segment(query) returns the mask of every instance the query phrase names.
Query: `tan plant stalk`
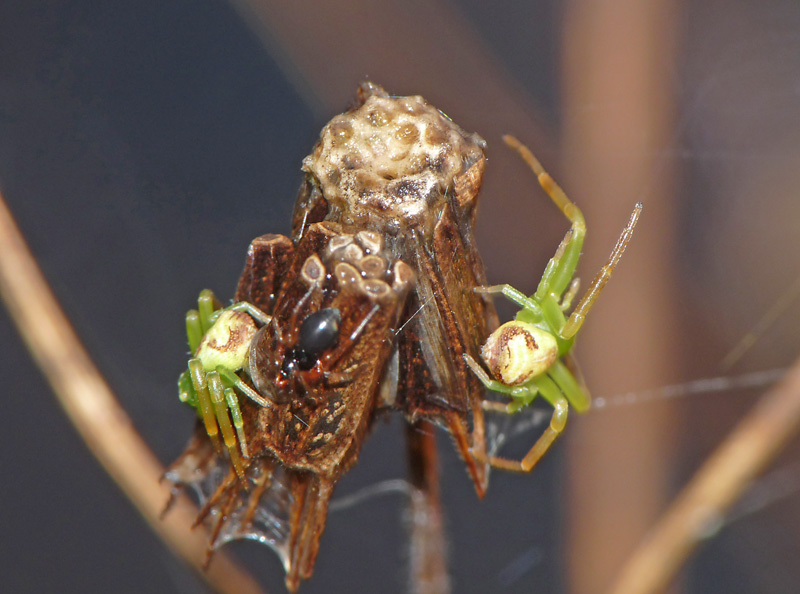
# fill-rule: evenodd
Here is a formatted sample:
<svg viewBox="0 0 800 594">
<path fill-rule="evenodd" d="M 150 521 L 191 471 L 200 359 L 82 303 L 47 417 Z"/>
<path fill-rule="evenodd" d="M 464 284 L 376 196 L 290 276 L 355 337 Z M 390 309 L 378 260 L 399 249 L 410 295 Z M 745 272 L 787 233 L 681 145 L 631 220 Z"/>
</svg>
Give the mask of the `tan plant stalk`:
<svg viewBox="0 0 800 594">
<path fill-rule="evenodd" d="M 205 530 L 190 530 L 198 510 L 186 498 L 180 497 L 163 520 L 160 516 L 169 495 L 169 488 L 158 481 L 165 470 L 137 433 L 131 421 L 92 362 L 63 313 L 34 260 L 0 193 L 0 294 L 30 352 L 50 384 L 60 403 L 91 451 L 157 534 L 173 551 L 195 567 L 211 586 L 221 593 L 252 594 L 263 591 L 251 576 L 219 552 L 207 572 L 201 571 L 208 537 Z"/>
<path fill-rule="evenodd" d="M 781 382 L 766 394 L 709 458 L 663 516 L 623 569 L 610 592 L 614 594 L 653 594 L 664 590 L 693 550 L 705 539 L 713 535 L 731 506 L 752 481 L 781 450 L 783 446 L 796 432 L 800 423 L 800 360 L 789 369 Z"/>
</svg>

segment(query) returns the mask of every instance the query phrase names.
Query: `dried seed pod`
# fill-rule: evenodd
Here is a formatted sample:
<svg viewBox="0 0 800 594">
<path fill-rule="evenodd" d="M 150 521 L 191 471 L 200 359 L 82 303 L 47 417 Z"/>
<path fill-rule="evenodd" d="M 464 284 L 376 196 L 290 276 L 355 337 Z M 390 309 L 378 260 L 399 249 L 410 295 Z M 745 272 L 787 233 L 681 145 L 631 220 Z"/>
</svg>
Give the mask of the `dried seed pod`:
<svg viewBox="0 0 800 594">
<path fill-rule="evenodd" d="M 479 494 L 483 494 L 488 476 L 485 452 L 481 383 L 470 372 L 463 356 L 479 356 L 480 345 L 497 323 L 492 304 L 472 290 L 486 281 L 472 231 L 485 160 L 483 139 L 467 133 L 420 97 L 393 97 L 377 85 L 366 83 L 359 90 L 357 106 L 332 120 L 322 131 L 319 142 L 303 163 L 304 178 L 293 214 L 292 237 L 264 236 L 253 241 L 235 299 L 255 305 L 273 318 L 252 337 L 246 368 L 239 372 L 241 382 L 262 394 L 265 404 L 243 400 L 242 414 L 251 454 L 244 472 L 224 474 L 229 461 L 210 456 L 203 430 L 167 475 L 174 483 L 194 487 L 208 499 L 203 513 L 217 521 L 212 548 L 234 538 L 254 538 L 269 545 L 280 555 L 287 570 L 286 585 L 293 592 L 311 575 L 332 492 L 340 477 L 354 464 L 378 408 L 397 407 L 413 422 L 428 420 L 450 431 Z M 322 329 L 308 331 L 322 315 Z"/>
</svg>

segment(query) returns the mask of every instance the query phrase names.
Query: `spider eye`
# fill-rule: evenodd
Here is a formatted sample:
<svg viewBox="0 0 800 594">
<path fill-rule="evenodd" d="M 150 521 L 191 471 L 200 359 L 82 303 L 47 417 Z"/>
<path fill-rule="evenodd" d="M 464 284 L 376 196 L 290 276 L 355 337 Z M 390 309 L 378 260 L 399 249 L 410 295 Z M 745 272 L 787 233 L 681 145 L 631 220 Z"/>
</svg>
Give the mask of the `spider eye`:
<svg viewBox="0 0 800 594">
<path fill-rule="evenodd" d="M 341 317 L 340 311 L 335 308 L 327 308 L 318 311 L 305 318 L 300 327 L 299 338 L 296 349 L 314 357 L 334 346 L 338 340 Z"/>
</svg>

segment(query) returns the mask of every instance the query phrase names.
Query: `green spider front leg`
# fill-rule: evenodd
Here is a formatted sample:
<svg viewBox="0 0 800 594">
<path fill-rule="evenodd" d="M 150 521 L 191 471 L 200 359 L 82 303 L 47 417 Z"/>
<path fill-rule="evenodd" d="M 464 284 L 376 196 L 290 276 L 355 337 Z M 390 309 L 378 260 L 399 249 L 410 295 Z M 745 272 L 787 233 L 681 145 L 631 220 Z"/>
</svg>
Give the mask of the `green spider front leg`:
<svg viewBox="0 0 800 594">
<path fill-rule="evenodd" d="M 216 448 L 221 452 L 222 446 L 219 440 L 220 431 L 232 464 L 240 478 L 244 479 L 244 464 L 241 457 L 248 458 L 247 441 L 238 397 L 235 390 L 262 406 L 270 406 L 269 402 L 244 381 L 239 375 L 246 365 L 251 341 L 258 328 L 256 323 L 267 324 L 271 318 L 250 303 L 242 302 L 223 308 L 209 289 L 200 293 L 197 310 L 190 310 L 186 316 L 187 335 L 190 351 L 194 356 L 188 361 L 188 369 L 181 374 L 178 381 L 180 400 L 195 408 Z"/>
<path fill-rule="evenodd" d="M 578 290 L 579 279 L 573 279 L 581 253 L 586 227 L 582 212 L 565 194 L 526 147 L 513 137 L 505 136 L 504 141 L 520 154 L 536 175 L 541 186 L 571 223 L 571 227 L 546 267 L 536 292 L 529 297 L 507 284 L 475 289 L 486 294 L 501 294 L 521 307 L 514 321 L 504 324 L 488 337 L 480 352 L 491 376 L 468 354 L 464 355 L 466 362 L 485 386 L 490 390 L 508 395 L 512 401 L 507 404 L 485 401 L 484 408 L 512 415 L 530 404 L 540 393 L 555 409 L 549 426 L 521 461 L 495 457 L 488 459 L 492 466 L 511 471 L 529 472 L 549 448 L 565 426 L 570 405 L 578 412 L 587 411 L 590 405 L 590 395 L 562 360 L 570 354 L 575 338 L 591 308 L 610 278 L 629 242 L 642 209 L 641 203 L 636 205 L 607 262 L 596 276 L 586 293 L 568 318 L 565 314 Z"/>
</svg>

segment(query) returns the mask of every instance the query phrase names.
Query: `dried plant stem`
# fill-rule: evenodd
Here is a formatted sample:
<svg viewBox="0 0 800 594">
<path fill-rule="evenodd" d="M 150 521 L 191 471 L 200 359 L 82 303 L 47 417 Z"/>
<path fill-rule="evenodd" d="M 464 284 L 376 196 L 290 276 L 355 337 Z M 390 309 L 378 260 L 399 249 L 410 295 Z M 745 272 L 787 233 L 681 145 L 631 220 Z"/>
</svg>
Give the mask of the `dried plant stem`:
<svg viewBox="0 0 800 594">
<path fill-rule="evenodd" d="M 191 526 L 198 510 L 186 499 L 180 497 L 164 520 L 159 517 L 169 496 L 169 489 L 158 482 L 165 470 L 136 432 L 130 420 L 93 364 L 61 310 L 28 249 L 3 199 L 0 194 L 0 293 L 23 339 L 69 417 L 93 453 L 155 531 L 170 548 L 196 568 L 217 591 L 225 593 L 248 594 L 263 591 L 251 576 L 219 553 L 207 573 L 201 571 L 208 536 L 204 530 L 191 531 Z"/>
<path fill-rule="evenodd" d="M 678 163 L 661 157 L 662 147 L 671 146 L 675 94 L 672 79 L 659 74 L 659 68 L 677 69 L 676 32 L 680 30 L 680 3 L 669 0 L 592 2 L 573 0 L 563 3 L 562 60 L 563 165 L 569 173 L 569 194 L 580 206 L 590 226 L 582 264 L 584 270 L 598 269 L 607 245 L 612 244 L 632 204 L 643 200 L 646 214 L 609 293 L 581 333 L 579 357 L 593 393 L 608 393 L 629 382 L 633 368 L 640 383 L 654 385 L 670 383 L 679 367 L 679 338 L 682 326 L 673 257 L 677 231 L 674 191 Z M 664 503 L 674 451 L 666 446 L 677 425 L 674 404 L 666 401 L 638 410 L 618 410 L 614 414 L 570 426 L 568 507 L 565 551 L 569 566 L 569 590 L 575 594 L 591 594 L 606 590 Z M 603 106 L 601 116 L 586 105 Z M 613 534 L 613 546 L 608 546 L 609 534 Z"/>
<path fill-rule="evenodd" d="M 800 422 L 800 360 L 787 373 L 781 383 L 765 395 L 756 406 L 709 459 L 675 501 L 623 569 L 611 592 L 615 594 L 647 594 L 660 592 L 667 586 L 688 556 L 701 540 L 713 535 L 721 523 L 725 513 L 754 477 L 759 474 L 797 429 Z"/>
<path fill-rule="evenodd" d="M 410 477 L 409 534 L 410 556 L 410 576 L 409 593 L 414 594 L 450 594 L 452 590 L 447 564 L 445 529 L 441 505 L 437 449 L 434 428 L 429 422 L 420 421 L 413 424 L 408 424 L 406 429 Z"/>
</svg>

